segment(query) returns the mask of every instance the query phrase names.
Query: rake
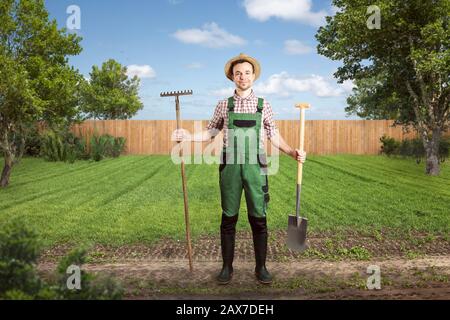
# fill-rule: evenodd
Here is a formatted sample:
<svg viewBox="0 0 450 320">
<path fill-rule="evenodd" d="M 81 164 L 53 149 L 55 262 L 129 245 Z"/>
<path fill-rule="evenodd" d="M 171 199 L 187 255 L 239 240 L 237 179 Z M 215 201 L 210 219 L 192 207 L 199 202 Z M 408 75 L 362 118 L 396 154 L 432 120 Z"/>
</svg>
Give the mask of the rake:
<svg viewBox="0 0 450 320">
<path fill-rule="evenodd" d="M 187 246 L 189 262 L 189 267 L 191 272 L 193 271 L 192 252 L 191 240 L 190 235 L 189 213 L 188 206 L 188 197 L 187 192 L 185 170 L 185 166 L 183 158 L 183 150 L 181 147 L 179 154 L 181 161 L 181 166 L 182 184 L 184 199 L 184 206 L 185 218 L 186 232 Z M 192 95 L 192 90 L 186 90 L 182 91 L 162 92 L 159 96 L 164 97 L 175 96 L 176 112 L 176 118 L 177 130 L 181 128 L 180 123 L 180 109 L 179 96 L 186 95 Z"/>
</svg>

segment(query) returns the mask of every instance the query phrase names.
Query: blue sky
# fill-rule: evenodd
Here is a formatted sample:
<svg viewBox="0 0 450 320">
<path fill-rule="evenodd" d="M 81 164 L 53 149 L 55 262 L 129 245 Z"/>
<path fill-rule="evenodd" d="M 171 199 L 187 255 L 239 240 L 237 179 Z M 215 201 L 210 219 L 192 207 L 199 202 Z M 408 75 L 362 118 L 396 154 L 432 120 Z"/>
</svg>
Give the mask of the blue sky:
<svg viewBox="0 0 450 320">
<path fill-rule="evenodd" d="M 276 119 L 298 119 L 298 109 L 293 108 L 296 102 L 310 102 L 311 106 L 306 119 L 357 119 L 345 115 L 346 98 L 351 91 L 352 83 L 339 84 L 332 76 L 341 62 L 329 60 L 316 52 L 317 41 L 314 36 L 319 26 L 325 22 L 324 17 L 334 13 L 330 0 L 311 1 L 307 0 L 135 0 L 125 1 L 111 0 L 45 0 L 46 5 L 52 19 L 56 19 L 60 27 L 66 26 L 71 14 L 66 11 L 71 4 L 80 8 L 80 29 L 73 31 L 83 37 L 81 54 L 70 58 L 70 63 L 88 78 L 92 65 L 100 65 L 108 59 L 112 58 L 129 67 L 129 73 L 141 76 L 140 97 L 145 107 L 132 119 L 175 119 L 174 99 L 158 97 L 161 91 L 192 89 L 195 95 L 181 98 L 181 115 L 183 119 L 210 119 L 218 101 L 231 95 L 234 84 L 225 77 L 223 67 L 229 59 L 243 52 L 258 59 L 262 67 L 261 77 L 254 84 L 255 94 L 267 99 L 272 105 Z"/>
</svg>

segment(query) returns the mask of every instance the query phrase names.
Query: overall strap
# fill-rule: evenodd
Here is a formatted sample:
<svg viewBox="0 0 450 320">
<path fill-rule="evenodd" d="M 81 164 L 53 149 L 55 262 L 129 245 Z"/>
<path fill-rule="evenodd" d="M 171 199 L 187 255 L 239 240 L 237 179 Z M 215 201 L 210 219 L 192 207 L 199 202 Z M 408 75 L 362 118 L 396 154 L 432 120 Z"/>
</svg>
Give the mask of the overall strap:
<svg viewBox="0 0 450 320">
<path fill-rule="evenodd" d="M 264 99 L 262 98 L 258 98 L 257 112 L 260 113 L 262 113 L 263 108 L 264 104 Z"/>
<path fill-rule="evenodd" d="M 228 111 L 230 112 L 234 112 L 234 97 L 229 97 L 228 100 Z M 262 112 L 264 105 L 264 99 L 262 98 L 258 98 L 257 111 L 258 113 L 262 113 Z"/>
<path fill-rule="evenodd" d="M 229 97 L 228 100 L 228 111 L 230 112 L 234 112 L 234 97 Z"/>
</svg>

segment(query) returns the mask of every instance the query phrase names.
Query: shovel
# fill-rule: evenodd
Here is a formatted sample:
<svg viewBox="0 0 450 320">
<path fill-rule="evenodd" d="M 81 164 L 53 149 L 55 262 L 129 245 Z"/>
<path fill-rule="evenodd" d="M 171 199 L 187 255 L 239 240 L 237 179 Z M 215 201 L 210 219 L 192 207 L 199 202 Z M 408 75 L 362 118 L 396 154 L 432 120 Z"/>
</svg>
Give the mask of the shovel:
<svg viewBox="0 0 450 320">
<path fill-rule="evenodd" d="M 306 240 L 307 232 L 307 226 L 308 222 L 307 218 L 300 216 L 300 207 L 302 179 L 302 174 L 303 164 L 298 161 L 297 174 L 296 215 L 289 215 L 288 220 L 288 237 L 287 242 L 288 248 L 294 251 L 302 252 L 308 248 L 308 245 Z M 300 146 L 299 150 L 304 151 L 304 140 L 305 118 L 305 110 L 311 106 L 307 103 L 300 103 L 295 106 L 301 110 L 300 115 Z"/>
</svg>

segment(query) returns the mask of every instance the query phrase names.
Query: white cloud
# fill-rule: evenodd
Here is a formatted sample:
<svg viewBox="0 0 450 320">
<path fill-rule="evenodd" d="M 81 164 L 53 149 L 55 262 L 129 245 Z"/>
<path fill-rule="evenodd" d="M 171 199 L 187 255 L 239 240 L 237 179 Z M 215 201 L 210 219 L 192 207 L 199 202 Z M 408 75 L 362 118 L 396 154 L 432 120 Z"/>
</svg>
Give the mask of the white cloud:
<svg viewBox="0 0 450 320">
<path fill-rule="evenodd" d="M 353 83 L 350 81 L 346 81 L 340 85 L 324 77 L 312 74 L 311 76 L 302 78 L 291 75 L 284 71 L 280 73 L 271 75 L 265 82 L 256 83 L 253 87 L 257 95 L 271 95 L 284 97 L 288 97 L 296 93 L 307 92 L 319 97 L 325 98 L 346 96 L 350 92 L 353 87 Z M 210 95 L 221 97 L 234 95 L 234 87 L 228 87 L 211 91 Z"/>
<path fill-rule="evenodd" d="M 213 48 L 218 48 L 234 46 L 238 46 L 246 44 L 246 40 L 238 36 L 230 34 L 225 30 L 220 28 L 217 24 L 213 22 L 214 23 L 208 23 L 203 26 L 202 29 L 190 29 L 178 30 L 172 35 L 177 39 L 182 42 L 192 44 L 197 44 L 208 47 Z"/>
<path fill-rule="evenodd" d="M 272 17 L 276 17 L 285 20 L 302 22 L 303 23 L 314 26 L 319 26 L 325 24 L 325 17 L 328 13 L 323 10 L 316 12 L 312 12 L 312 7 L 311 0 L 244 0 L 243 4 L 249 17 L 261 21 L 266 21 Z"/>
<path fill-rule="evenodd" d="M 196 62 L 192 62 L 194 63 L 191 63 L 187 65 L 186 64 L 186 68 L 191 69 L 200 69 L 205 67 L 204 64 Z"/>
<path fill-rule="evenodd" d="M 287 54 L 294 55 L 306 54 L 312 52 L 313 52 L 313 48 L 308 46 L 297 40 L 286 40 L 284 43 L 284 50 Z"/>
<path fill-rule="evenodd" d="M 156 77 L 156 73 L 151 66 L 147 65 L 130 65 L 128 66 L 127 67 L 127 75 L 130 77 L 137 76 L 140 78 L 154 78 Z"/>
<path fill-rule="evenodd" d="M 264 82 L 257 84 L 254 88 L 258 94 L 275 95 L 286 97 L 299 92 L 309 92 L 319 97 L 335 97 L 343 95 L 346 91 L 342 88 L 334 85 L 321 76 L 315 75 L 305 78 L 301 78 L 289 75 L 287 72 L 282 72 L 271 76 Z"/>
</svg>

